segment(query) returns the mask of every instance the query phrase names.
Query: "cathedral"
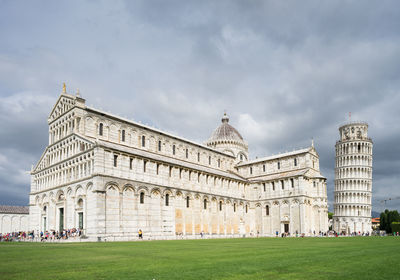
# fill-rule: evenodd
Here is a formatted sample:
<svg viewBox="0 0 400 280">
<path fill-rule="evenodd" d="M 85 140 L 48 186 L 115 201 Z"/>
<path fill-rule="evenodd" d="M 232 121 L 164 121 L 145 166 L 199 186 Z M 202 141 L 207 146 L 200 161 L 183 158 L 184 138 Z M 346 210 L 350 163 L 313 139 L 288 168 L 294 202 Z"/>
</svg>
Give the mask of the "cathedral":
<svg viewBox="0 0 400 280">
<path fill-rule="evenodd" d="M 80 228 L 89 240 L 134 240 L 141 229 L 145 238 L 158 239 L 197 238 L 204 235 L 212 237 L 273 236 L 284 234 L 308 236 L 328 231 L 328 216 L 326 178 L 321 175 L 319 168 L 319 157 L 313 145 L 305 149 L 254 159 L 249 158 L 248 145 L 239 132 L 231 125 L 226 114 L 222 117 L 221 122 L 204 144 L 199 143 L 87 106 L 80 94 L 68 94 L 65 85 L 48 118 L 49 142 L 37 164 L 31 169 L 31 185 L 29 205 L 29 229 L 39 231 Z"/>
</svg>

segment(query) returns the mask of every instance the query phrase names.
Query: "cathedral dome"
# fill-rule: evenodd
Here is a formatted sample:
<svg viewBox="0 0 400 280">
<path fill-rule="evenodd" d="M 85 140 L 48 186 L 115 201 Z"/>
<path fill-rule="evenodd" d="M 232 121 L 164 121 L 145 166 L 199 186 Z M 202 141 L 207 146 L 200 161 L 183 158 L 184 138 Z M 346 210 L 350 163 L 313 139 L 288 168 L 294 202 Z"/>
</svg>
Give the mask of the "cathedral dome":
<svg viewBox="0 0 400 280">
<path fill-rule="evenodd" d="M 248 158 L 248 146 L 239 132 L 233 127 L 229 123 L 229 119 L 225 112 L 221 124 L 215 129 L 206 143 L 208 146 L 216 149 L 227 154 L 229 154 L 237 158 L 238 161 L 246 161 Z"/>
<path fill-rule="evenodd" d="M 229 141 L 234 141 L 243 142 L 243 138 L 237 130 L 229 124 L 229 119 L 225 112 L 224 115 L 222 119 L 222 124 L 214 130 L 211 136 L 208 141 L 209 142 L 224 141 L 228 140 Z"/>
</svg>

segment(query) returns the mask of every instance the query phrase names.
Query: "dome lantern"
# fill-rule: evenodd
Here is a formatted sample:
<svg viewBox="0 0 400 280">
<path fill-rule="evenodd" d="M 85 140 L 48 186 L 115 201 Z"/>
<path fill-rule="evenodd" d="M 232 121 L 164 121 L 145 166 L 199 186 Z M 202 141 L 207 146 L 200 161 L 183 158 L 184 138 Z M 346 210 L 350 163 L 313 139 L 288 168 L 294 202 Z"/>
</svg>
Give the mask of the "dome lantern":
<svg viewBox="0 0 400 280">
<path fill-rule="evenodd" d="M 221 120 L 223 124 L 224 123 L 229 123 L 229 118 L 226 113 L 225 111 L 224 114 L 224 115 Z"/>
</svg>

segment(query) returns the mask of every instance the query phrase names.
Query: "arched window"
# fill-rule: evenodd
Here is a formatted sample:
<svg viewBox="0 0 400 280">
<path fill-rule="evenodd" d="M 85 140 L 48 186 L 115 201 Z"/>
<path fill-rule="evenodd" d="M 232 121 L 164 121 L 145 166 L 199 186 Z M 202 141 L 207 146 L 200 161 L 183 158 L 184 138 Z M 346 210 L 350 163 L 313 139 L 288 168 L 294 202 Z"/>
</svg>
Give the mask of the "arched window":
<svg viewBox="0 0 400 280">
<path fill-rule="evenodd" d="M 297 158 L 294 158 L 294 166 L 297 166 Z"/>
<path fill-rule="evenodd" d="M 144 196 L 145 196 L 144 192 L 141 192 L 140 195 L 140 204 L 144 204 Z"/>
<path fill-rule="evenodd" d="M 78 207 L 81 208 L 83 207 L 83 199 L 79 199 L 77 203 Z"/>
<path fill-rule="evenodd" d="M 158 141 L 158 151 L 161 151 L 162 146 L 162 142 L 160 141 Z"/>
<path fill-rule="evenodd" d="M 220 159 L 218 159 L 218 167 L 220 167 Z"/>
<path fill-rule="evenodd" d="M 121 141 L 124 142 L 125 142 L 125 130 L 122 130 L 121 133 Z"/>
<path fill-rule="evenodd" d="M 189 208 L 190 206 L 190 198 L 188 195 L 186 198 L 186 207 Z"/>
<path fill-rule="evenodd" d="M 246 205 L 245 208 L 245 212 L 248 213 L 248 205 Z"/>
<path fill-rule="evenodd" d="M 103 123 L 100 123 L 99 126 L 99 135 L 102 136 L 103 136 Z"/>
<path fill-rule="evenodd" d="M 172 154 L 175 155 L 176 151 L 176 147 L 174 144 L 172 147 Z"/>
<path fill-rule="evenodd" d="M 277 169 L 280 169 L 280 162 L 278 162 L 277 165 Z"/>
<path fill-rule="evenodd" d="M 272 190 L 275 191 L 275 182 L 272 182 Z"/>
<path fill-rule="evenodd" d="M 270 206 L 266 205 L 266 215 L 269 216 L 269 207 Z"/>
<path fill-rule="evenodd" d="M 234 203 L 233 206 L 234 212 L 236 212 L 236 203 Z"/>
<path fill-rule="evenodd" d="M 291 183 L 291 187 L 294 188 L 294 179 L 292 178 L 290 179 Z"/>
<path fill-rule="evenodd" d="M 281 180 L 281 185 L 283 191 L 284 189 L 284 182 L 285 181 Z"/>
<path fill-rule="evenodd" d="M 186 158 L 188 158 L 188 152 L 189 154 L 188 149 L 186 149 L 185 154 Z"/>
<path fill-rule="evenodd" d="M 114 158 L 113 163 L 114 167 L 117 167 L 118 157 L 118 155 L 114 155 Z"/>
<path fill-rule="evenodd" d="M 204 199 L 203 204 L 203 208 L 206 209 L 207 209 L 207 201 L 208 200 Z"/>
<path fill-rule="evenodd" d="M 169 194 L 166 194 L 165 197 L 165 206 L 169 206 Z"/>
<path fill-rule="evenodd" d="M 240 155 L 240 159 L 242 162 L 243 158 L 243 155 L 241 153 Z"/>
<path fill-rule="evenodd" d="M 197 158 L 198 162 L 200 162 L 200 153 L 198 151 Z"/>
<path fill-rule="evenodd" d="M 144 134 L 141 139 L 142 139 L 141 143 L 142 141 L 142 147 L 145 147 L 145 142 L 146 142 Z"/>
<path fill-rule="evenodd" d="M 220 201 L 219 204 L 219 210 L 222 211 L 222 201 Z"/>
<path fill-rule="evenodd" d="M 251 175 L 253 172 L 252 167 L 251 166 L 249 170 Z"/>
<path fill-rule="evenodd" d="M 263 183 L 263 190 L 265 193 L 266 189 L 266 185 L 267 184 Z"/>
</svg>

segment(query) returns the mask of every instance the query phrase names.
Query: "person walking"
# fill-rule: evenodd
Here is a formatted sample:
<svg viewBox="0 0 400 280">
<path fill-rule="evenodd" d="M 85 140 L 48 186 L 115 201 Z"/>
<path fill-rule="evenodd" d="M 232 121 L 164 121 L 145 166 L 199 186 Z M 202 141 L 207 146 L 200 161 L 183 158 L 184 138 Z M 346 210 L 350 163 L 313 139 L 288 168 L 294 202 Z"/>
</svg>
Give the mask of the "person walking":
<svg viewBox="0 0 400 280">
<path fill-rule="evenodd" d="M 143 233 L 141 229 L 140 228 L 138 232 L 139 238 L 139 239 L 143 239 Z"/>
</svg>

